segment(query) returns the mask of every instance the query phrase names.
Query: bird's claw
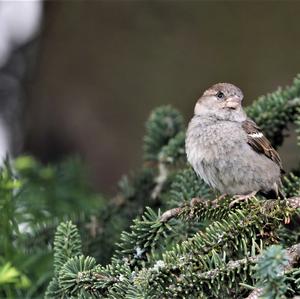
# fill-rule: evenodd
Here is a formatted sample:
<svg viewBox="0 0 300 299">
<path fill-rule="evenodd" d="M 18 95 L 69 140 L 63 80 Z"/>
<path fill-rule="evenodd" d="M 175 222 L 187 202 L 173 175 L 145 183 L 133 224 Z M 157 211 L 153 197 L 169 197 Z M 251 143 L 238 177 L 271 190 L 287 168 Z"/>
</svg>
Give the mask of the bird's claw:
<svg viewBox="0 0 300 299">
<path fill-rule="evenodd" d="M 239 202 L 244 201 L 248 202 L 248 198 L 249 199 L 254 196 L 256 195 L 257 191 L 254 191 L 250 193 L 245 195 L 237 195 L 233 196 L 233 200 L 234 199 L 229 205 L 229 208 L 232 208 L 235 204 Z"/>
<path fill-rule="evenodd" d="M 284 224 L 289 224 L 291 220 L 290 217 L 291 216 L 285 216 L 284 219 Z"/>
</svg>

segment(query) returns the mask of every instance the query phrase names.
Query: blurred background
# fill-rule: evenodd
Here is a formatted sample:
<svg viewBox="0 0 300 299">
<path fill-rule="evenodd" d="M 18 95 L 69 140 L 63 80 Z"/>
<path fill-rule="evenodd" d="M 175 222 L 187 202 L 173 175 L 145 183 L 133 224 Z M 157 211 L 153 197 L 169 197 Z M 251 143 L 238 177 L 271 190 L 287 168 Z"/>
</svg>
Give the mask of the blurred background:
<svg viewBox="0 0 300 299">
<path fill-rule="evenodd" d="M 15 136 L 23 135 L 22 152 L 32 154 L 44 162 L 57 161 L 71 154 L 78 154 L 86 160 L 95 189 L 112 194 L 120 177 L 142 163 L 142 140 L 144 132 L 144 123 L 153 107 L 170 103 L 182 112 L 187 122 L 191 116 L 195 101 L 207 87 L 217 82 L 232 82 L 244 90 L 246 106 L 260 95 L 290 83 L 295 75 L 300 72 L 300 31 L 299 20 L 300 2 L 292 1 L 122 1 L 53 1 L 45 3 L 40 25 L 29 41 L 15 47 L 2 69 L 11 73 L 22 75 L 22 96 L 18 102 L 23 108 L 23 118 L 20 122 L 23 134 L 17 132 Z M 295 137 L 291 136 L 280 151 L 287 169 L 295 162 L 297 152 Z M 20 68 L 20 55 L 27 63 Z"/>
</svg>

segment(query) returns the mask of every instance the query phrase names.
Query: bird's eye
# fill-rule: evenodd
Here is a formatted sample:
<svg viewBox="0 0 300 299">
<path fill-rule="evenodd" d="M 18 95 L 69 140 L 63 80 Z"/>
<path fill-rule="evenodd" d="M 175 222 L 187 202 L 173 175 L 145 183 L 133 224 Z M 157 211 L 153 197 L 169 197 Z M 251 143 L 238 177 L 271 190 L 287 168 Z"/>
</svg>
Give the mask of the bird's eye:
<svg viewBox="0 0 300 299">
<path fill-rule="evenodd" d="M 223 92 L 219 91 L 216 96 L 220 99 L 223 99 L 225 96 Z"/>
</svg>

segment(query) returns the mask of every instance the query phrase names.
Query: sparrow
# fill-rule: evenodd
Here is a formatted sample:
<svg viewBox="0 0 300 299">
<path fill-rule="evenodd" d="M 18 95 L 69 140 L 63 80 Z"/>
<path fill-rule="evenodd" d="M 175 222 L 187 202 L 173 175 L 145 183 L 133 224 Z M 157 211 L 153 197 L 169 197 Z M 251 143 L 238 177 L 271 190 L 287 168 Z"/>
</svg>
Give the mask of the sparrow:
<svg viewBox="0 0 300 299">
<path fill-rule="evenodd" d="M 268 198 L 273 198 L 284 197 L 280 189 L 282 187 L 281 176 L 283 172 L 281 160 L 278 154 L 256 123 L 248 117 L 242 107 L 243 94 L 241 90 L 233 84 L 227 83 L 218 83 L 206 90 L 196 103 L 194 110 L 194 115 L 189 123 L 185 143 L 187 159 L 197 174 L 209 185 L 214 189 L 221 192 L 222 196 L 228 195 L 233 196 L 237 201 L 247 199 L 259 192 Z"/>
</svg>

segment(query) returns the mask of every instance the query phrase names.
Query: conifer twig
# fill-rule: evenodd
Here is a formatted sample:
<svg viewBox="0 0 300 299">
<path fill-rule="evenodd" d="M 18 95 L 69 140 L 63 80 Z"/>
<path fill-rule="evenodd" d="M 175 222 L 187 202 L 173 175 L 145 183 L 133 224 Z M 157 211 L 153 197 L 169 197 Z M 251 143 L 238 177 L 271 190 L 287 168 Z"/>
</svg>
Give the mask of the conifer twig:
<svg viewBox="0 0 300 299">
<path fill-rule="evenodd" d="M 167 222 L 173 218 L 177 217 L 183 210 L 183 209 L 188 207 L 188 205 L 184 206 L 170 209 L 164 212 L 161 216 L 160 221 L 163 222 Z M 212 200 L 214 201 L 208 200 L 204 200 L 200 198 L 193 198 L 190 202 L 190 207 L 193 207 L 199 204 L 206 205 L 206 206 L 210 205 L 213 209 L 218 207 L 217 203 L 218 199 Z M 286 200 L 288 207 L 295 209 L 300 208 L 300 197 L 293 197 L 286 199 Z M 273 208 L 271 207 L 276 204 L 276 200 L 274 200 L 270 202 L 270 200 L 266 201 L 265 206 L 269 208 Z"/>
<path fill-rule="evenodd" d="M 285 250 L 289 261 L 288 265 L 284 268 L 284 272 L 286 272 L 292 268 L 292 267 L 297 261 L 300 257 L 300 243 L 297 244 L 290 247 Z M 263 288 L 257 288 L 253 290 L 245 299 L 257 299 L 261 296 L 263 292 Z M 300 198 L 298 198 L 298 201 L 300 201 Z M 257 260 L 260 256 L 257 256 Z"/>
<path fill-rule="evenodd" d="M 168 177 L 168 170 L 165 164 L 161 161 L 159 161 L 158 167 L 159 173 L 158 175 L 155 179 L 156 185 L 154 189 L 151 194 L 151 198 L 155 200 L 156 199 L 157 199 L 162 190 L 164 184 Z"/>
<path fill-rule="evenodd" d="M 167 222 L 171 219 L 178 216 L 182 210 L 182 208 L 180 207 L 176 207 L 178 208 L 173 208 L 166 211 L 161 215 L 160 221 L 163 222 Z"/>
</svg>

